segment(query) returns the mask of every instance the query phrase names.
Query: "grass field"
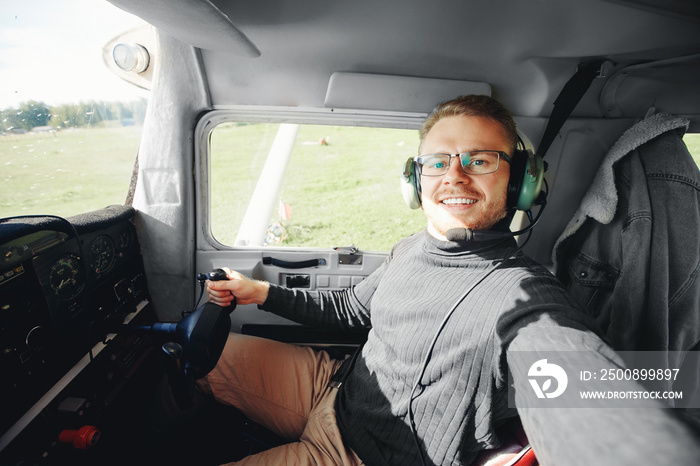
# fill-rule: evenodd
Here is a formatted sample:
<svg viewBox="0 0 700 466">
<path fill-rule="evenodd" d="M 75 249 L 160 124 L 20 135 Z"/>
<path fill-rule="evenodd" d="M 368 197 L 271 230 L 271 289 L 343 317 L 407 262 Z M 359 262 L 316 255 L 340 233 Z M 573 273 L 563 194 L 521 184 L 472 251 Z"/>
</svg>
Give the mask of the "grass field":
<svg viewBox="0 0 700 466">
<path fill-rule="evenodd" d="M 417 131 L 348 127 L 302 126 L 297 136 L 294 150 L 287 167 L 287 174 L 280 190 L 280 199 L 291 207 L 291 220 L 283 222 L 287 235 L 284 246 L 322 247 L 355 245 L 366 250 L 388 250 L 398 239 L 425 228 L 425 218 L 422 212 L 407 209 L 401 196 L 399 180 L 403 162 L 415 153 L 417 145 Z M 212 137 L 212 233 L 223 244 L 233 244 L 239 227 L 266 156 L 276 133 L 277 125 L 260 125 L 240 126 L 228 125 L 217 128 Z M 318 144 L 323 139 L 328 145 Z"/>
<path fill-rule="evenodd" d="M 403 161 L 414 153 L 417 142 L 416 133 L 393 130 L 378 131 L 366 128 L 302 127 L 298 135 L 294 154 L 290 160 L 287 173 L 295 174 L 286 178 L 281 189 L 281 199 L 292 208 L 292 217 L 285 225 L 288 236 L 283 244 L 325 247 L 355 245 L 363 249 L 387 250 L 399 238 L 424 228 L 425 222 L 422 212 L 408 210 L 402 201 L 399 186 L 399 174 Z M 82 129 L 50 133 L 0 136 L 0 217 L 33 214 L 51 214 L 67 216 L 125 202 L 141 129 L 135 127 Z M 275 132 L 265 125 L 231 126 L 219 129 L 212 139 L 215 167 L 212 183 L 215 194 L 212 207 L 212 230 L 217 239 L 226 244 L 233 244 L 239 225 Z M 696 161 L 700 166 L 700 134 L 686 135 L 686 142 Z M 317 144 L 322 137 L 328 139 L 329 145 Z"/>
<path fill-rule="evenodd" d="M 0 137 L 0 166 L 1 170 L 0 217 L 33 214 L 51 214 L 65 216 L 102 208 L 111 204 L 124 204 L 140 139 L 140 127 L 117 127 L 68 130 L 51 133 L 30 133 Z"/>
<path fill-rule="evenodd" d="M 684 138 L 684 140 L 697 165 L 700 167 L 700 134 L 687 134 Z"/>
</svg>

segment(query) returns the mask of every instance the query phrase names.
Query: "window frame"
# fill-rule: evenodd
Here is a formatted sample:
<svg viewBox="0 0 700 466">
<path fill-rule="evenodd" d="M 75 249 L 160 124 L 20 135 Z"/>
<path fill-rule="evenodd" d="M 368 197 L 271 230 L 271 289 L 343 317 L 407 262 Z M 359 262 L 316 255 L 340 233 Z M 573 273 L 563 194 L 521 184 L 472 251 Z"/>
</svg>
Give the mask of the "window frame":
<svg viewBox="0 0 700 466">
<path fill-rule="evenodd" d="M 220 243 L 212 233 L 211 194 L 211 148 L 210 139 L 213 130 L 220 124 L 241 122 L 250 123 L 288 123 L 304 125 L 351 126 L 393 129 L 418 130 L 426 117 L 426 113 L 390 112 L 381 112 L 365 110 L 290 108 L 251 106 L 232 106 L 215 109 L 203 115 L 197 122 L 194 137 L 194 161 L 195 173 L 194 180 L 196 216 L 196 250 L 232 250 L 251 251 L 263 249 L 271 250 L 325 251 L 332 248 L 277 246 L 237 246 Z"/>
</svg>

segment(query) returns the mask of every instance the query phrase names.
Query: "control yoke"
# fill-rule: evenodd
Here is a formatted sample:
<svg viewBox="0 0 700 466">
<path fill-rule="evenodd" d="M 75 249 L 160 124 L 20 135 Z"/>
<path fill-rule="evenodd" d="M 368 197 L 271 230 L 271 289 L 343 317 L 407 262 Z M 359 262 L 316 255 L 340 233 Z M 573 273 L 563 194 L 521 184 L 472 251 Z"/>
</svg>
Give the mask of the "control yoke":
<svg viewBox="0 0 700 466">
<path fill-rule="evenodd" d="M 145 333 L 164 341 L 161 348 L 168 357 L 168 375 L 175 399 L 180 409 L 188 409 L 192 404 L 195 381 L 209 373 L 216 365 L 226 343 L 230 330 L 231 322 L 229 314 L 231 308 L 223 308 L 212 303 L 207 302 L 186 315 L 183 319 L 176 323 L 158 322 L 151 325 L 142 326 L 126 324 L 121 326 L 120 331 Z"/>
</svg>

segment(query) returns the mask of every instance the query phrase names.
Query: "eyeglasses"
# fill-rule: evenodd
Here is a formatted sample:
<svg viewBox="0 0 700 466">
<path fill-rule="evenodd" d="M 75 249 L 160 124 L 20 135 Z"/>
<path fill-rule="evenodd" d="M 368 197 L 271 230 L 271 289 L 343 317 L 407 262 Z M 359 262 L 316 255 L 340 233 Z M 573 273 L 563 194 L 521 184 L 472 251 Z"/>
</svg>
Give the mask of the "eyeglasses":
<svg viewBox="0 0 700 466">
<path fill-rule="evenodd" d="M 467 174 L 474 175 L 480 175 L 492 173 L 498 170 L 500 158 L 503 157 L 506 162 L 510 163 L 511 159 L 506 152 L 498 151 L 479 150 L 457 154 L 442 154 L 444 153 L 422 155 L 415 157 L 415 161 L 418 165 L 420 174 L 424 176 L 441 176 L 448 172 L 452 158 L 458 156 L 462 167 Z"/>
</svg>

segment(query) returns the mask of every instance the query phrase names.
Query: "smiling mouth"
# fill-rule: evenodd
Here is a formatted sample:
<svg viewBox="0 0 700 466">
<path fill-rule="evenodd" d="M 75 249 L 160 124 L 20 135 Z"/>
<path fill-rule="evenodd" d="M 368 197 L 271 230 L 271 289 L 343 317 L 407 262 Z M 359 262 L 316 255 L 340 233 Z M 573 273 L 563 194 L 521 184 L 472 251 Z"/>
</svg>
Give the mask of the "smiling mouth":
<svg viewBox="0 0 700 466">
<path fill-rule="evenodd" d="M 443 204 L 453 206 L 458 206 L 475 204 L 477 201 L 476 199 L 460 198 L 447 198 L 449 199 L 444 199 L 440 202 Z"/>
</svg>

